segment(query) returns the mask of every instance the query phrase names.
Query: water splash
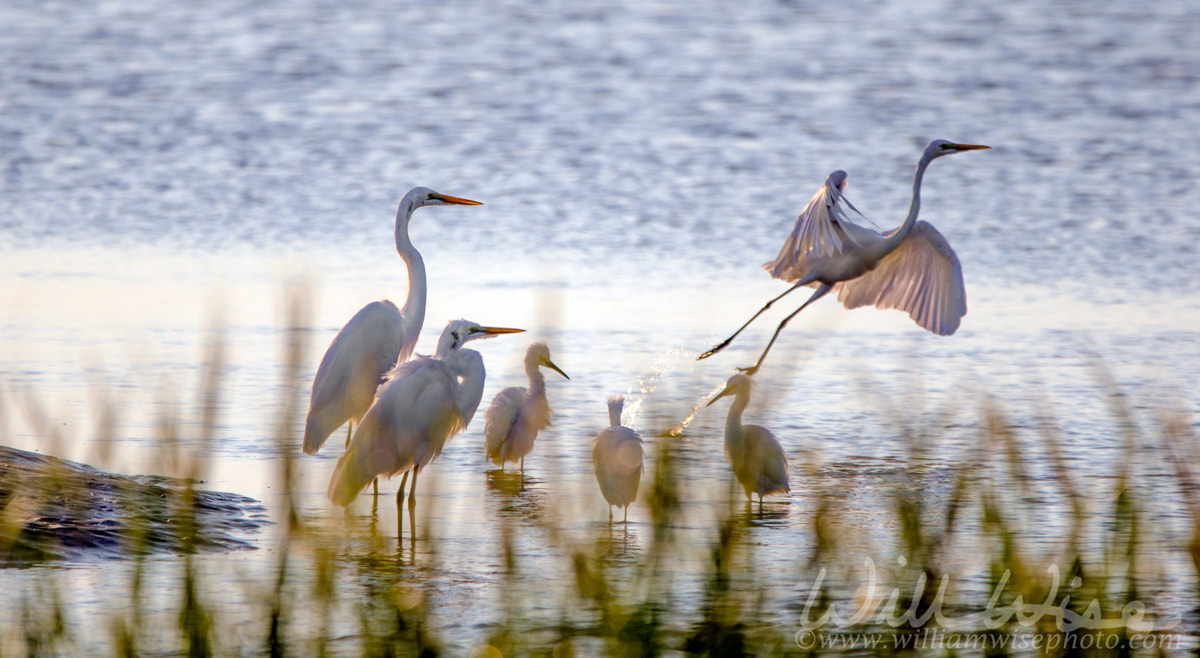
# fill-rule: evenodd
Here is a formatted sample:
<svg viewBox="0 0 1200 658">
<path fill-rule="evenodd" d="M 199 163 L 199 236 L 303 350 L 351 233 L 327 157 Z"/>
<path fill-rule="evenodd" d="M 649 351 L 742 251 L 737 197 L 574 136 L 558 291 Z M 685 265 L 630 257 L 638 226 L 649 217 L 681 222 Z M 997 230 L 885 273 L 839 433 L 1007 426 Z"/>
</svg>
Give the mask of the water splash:
<svg viewBox="0 0 1200 658">
<path fill-rule="evenodd" d="M 649 375 L 639 378 L 636 392 L 631 389 L 626 391 L 625 396 L 628 403 L 623 412 L 623 422 L 626 426 L 634 427 L 648 396 L 654 392 L 667 377 L 675 372 L 679 363 L 686 363 L 690 365 L 687 371 L 695 370 L 694 364 L 697 353 L 692 351 L 676 348 L 659 354 L 655 358 Z"/>
<path fill-rule="evenodd" d="M 670 430 L 662 436 L 677 438 L 682 437 L 684 431 L 692 421 L 700 409 L 707 405 L 712 398 L 716 394 L 725 387 L 725 382 L 722 382 L 712 389 L 695 404 L 686 416 Z"/>
</svg>

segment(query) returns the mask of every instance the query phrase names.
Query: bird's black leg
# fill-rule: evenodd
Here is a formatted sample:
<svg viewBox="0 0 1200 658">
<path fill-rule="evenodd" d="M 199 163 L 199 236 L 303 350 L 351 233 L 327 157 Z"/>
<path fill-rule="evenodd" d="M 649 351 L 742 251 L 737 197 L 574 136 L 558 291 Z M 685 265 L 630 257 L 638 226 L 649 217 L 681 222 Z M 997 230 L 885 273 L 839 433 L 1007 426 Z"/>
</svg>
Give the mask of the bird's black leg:
<svg viewBox="0 0 1200 658">
<path fill-rule="evenodd" d="M 403 476 L 397 495 L 397 503 L 396 501 L 398 516 L 398 537 L 402 537 L 403 519 L 403 501 L 406 483 L 408 478 L 408 472 L 406 471 Z"/>
<path fill-rule="evenodd" d="M 726 347 L 746 328 L 758 317 L 764 312 L 773 306 L 774 303 L 806 283 L 794 285 L 781 294 L 769 301 L 733 334 L 723 341 L 698 357 L 698 361 L 707 358 L 717 353 Z"/>
<path fill-rule="evenodd" d="M 415 544 L 415 496 L 417 477 L 419 472 L 415 465 L 412 470 L 413 480 L 411 488 L 409 492 L 408 504 L 411 529 L 410 533 L 411 541 Z"/>
<path fill-rule="evenodd" d="M 761 354 L 758 360 L 753 366 L 746 368 L 738 368 L 738 370 L 749 375 L 754 375 L 762 364 L 767 354 L 776 340 L 778 336 L 791 319 L 809 305 L 829 292 L 832 287 L 830 284 L 823 283 L 807 301 L 781 321 L 771 338 L 768 344 Z"/>
</svg>

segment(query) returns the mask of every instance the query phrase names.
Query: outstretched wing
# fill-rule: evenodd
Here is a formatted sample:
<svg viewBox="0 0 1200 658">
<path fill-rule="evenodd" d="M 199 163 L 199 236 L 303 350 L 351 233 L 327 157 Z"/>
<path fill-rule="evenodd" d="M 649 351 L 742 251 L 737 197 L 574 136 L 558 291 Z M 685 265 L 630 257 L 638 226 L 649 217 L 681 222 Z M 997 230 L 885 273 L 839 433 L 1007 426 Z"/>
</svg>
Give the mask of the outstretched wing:
<svg viewBox="0 0 1200 658">
<path fill-rule="evenodd" d="M 855 279 L 838 284 L 840 301 L 849 309 L 870 305 L 883 309 L 897 309 L 907 312 L 916 323 L 927 330 L 940 335 L 954 334 L 967 311 L 966 298 L 960 261 L 944 237 L 929 222 L 919 221 L 898 248 L 882 259 L 875 269 Z"/>
<path fill-rule="evenodd" d="M 835 256 L 858 244 L 855 227 L 848 219 L 847 208 L 858 212 L 842 193 L 847 183 L 847 174 L 840 169 L 831 173 L 821 187 L 800 213 L 792 230 L 775 260 L 763 265 L 773 278 L 791 281 L 799 280 L 807 268 L 806 261 L 810 259 Z"/>
<path fill-rule="evenodd" d="M 315 454 L 331 432 L 348 420 L 361 418 L 372 402 L 382 376 L 401 358 L 404 345 L 402 316 L 395 305 L 387 300 L 368 304 L 352 317 L 332 341 L 321 362 L 314 378 L 302 450 L 307 454 Z"/>
</svg>

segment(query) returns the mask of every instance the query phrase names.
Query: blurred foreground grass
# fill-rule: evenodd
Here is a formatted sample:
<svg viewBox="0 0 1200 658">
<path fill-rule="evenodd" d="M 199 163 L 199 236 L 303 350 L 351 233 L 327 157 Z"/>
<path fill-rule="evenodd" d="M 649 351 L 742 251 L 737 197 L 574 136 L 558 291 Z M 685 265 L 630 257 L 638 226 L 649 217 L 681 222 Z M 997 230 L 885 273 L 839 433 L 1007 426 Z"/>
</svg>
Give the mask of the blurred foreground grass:
<svg viewBox="0 0 1200 658">
<path fill-rule="evenodd" d="M 810 496 L 813 545 L 795 547 L 798 595 L 780 610 L 763 595 L 765 584 L 780 576 L 761 567 L 749 534 L 760 518 L 734 494 L 707 532 L 706 546 L 682 545 L 681 527 L 702 522 L 687 515 L 689 467 L 671 440 L 658 441 L 638 501 L 651 518 L 644 547 L 623 546 L 620 527 L 582 538 L 563 531 L 551 513 L 533 515 L 567 578 L 540 578 L 513 547 L 522 529 L 512 515 L 500 515 L 497 527 L 505 554 L 494 619 L 479 621 L 484 630 L 471 656 L 814 655 L 889 655 L 898 651 L 934 655 L 1173 655 L 1196 652 L 1200 527 L 1197 445 L 1187 417 L 1165 408 L 1155 429 L 1138 433 L 1126 397 L 1098 364 L 1095 370 L 1124 443 L 1124 460 L 1101 483 L 1076 481 L 1049 409 L 1037 409 L 1036 449 L 1049 457 L 1050 473 L 1033 473 L 1027 458 L 1031 432 L 1016 432 L 998 401 L 983 401 L 978 410 L 983 426 L 971 449 L 955 456 L 949 495 L 932 496 L 919 473 L 941 443 L 896 409 L 894 426 L 908 446 L 908 464 L 892 482 L 890 517 L 876 523 L 901 550 L 893 566 L 850 560 L 851 525 L 838 522 L 853 504 L 838 480 L 825 478 Z M 44 510 L 91 504 L 92 497 L 68 468 L 49 466 L 0 479 L 0 566 L 34 568 L 18 608 L 0 613 L 0 655 L 140 655 L 436 655 L 462 653 L 446 645 L 441 633 L 455 613 L 441 607 L 438 537 L 428 526 L 416 529 L 425 550 L 405 554 L 404 538 L 382 537 L 372 525 L 305 521 L 294 506 L 294 468 L 306 383 L 302 381 L 307 295 L 292 292 L 274 447 L 285 522 L 271 546 L 271 572 L 251 574 L 235 616 L 212 601 L 222 575 L 205 571 L 195 552 L 239 547 L 212 543 L 207 493 L 198 490 L 221 396 L 224 349 L 218 330 L 207 355 L 195 434 L 182 441 L 179 418 L 161 418 L 160 438 L 169 450 L 161 468 L 174 478 L 156 480 L 151 494 L 133 487 L 112 495 L 128 522 L 108 529 L 129 580 L 120 591 L 104 591 L 107 627 L 79 624 L 54 562 L 70 552 L 54 549 Z M 1185 507 L 1190 542 L 1172 544 L 1170 533 L 1157 532 L 1144 496 L 1158 487 Z M 1169 478 L 1147 484 L 1136 465 L 1148 449 L 1169 467 Z M 173 532 L 169 559 L 151 560 L 154 531 L 168 516 Z M 1046 490 L 1064 510 L 1051 530 L 1030 531 L 1041 520 Z M 675 567 L 681 554 L 701 550 L 703 573 L 682 580 Z M 982 570 L 964 575 L 955 567 L 965 550 Z M 810 476 L 805 464 L 792 464 L 794 481 Z M 1185 583 L 1186 601 L 1163 601 Z M 26 539 L 33 528 L 42 533 L 34 551 Z M 169 580 L 167 599 L 152 592 Z"/>
</svg>

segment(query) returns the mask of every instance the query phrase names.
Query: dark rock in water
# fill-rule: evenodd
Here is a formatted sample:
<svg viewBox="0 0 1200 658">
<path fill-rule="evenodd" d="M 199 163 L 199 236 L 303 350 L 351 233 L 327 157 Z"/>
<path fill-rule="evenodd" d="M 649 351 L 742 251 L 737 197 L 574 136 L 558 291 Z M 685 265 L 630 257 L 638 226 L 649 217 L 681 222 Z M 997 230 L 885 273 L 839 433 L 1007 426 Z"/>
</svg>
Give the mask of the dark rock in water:
<svg viewBox="0 0 1200 658">
<path fill-rule="evenodd" d="M 64 559 L 124 558 L 142 554 L 255 549 L 243 536 L 270 524 L 265 508 L 254 499 L 240 495 L 194 489 L 189 481 L 158 476 L 125 476 L 108 473 L 86 465 L 0 445 L 0 568 L 29 565 L 49 560 Z"/>
</svg>

